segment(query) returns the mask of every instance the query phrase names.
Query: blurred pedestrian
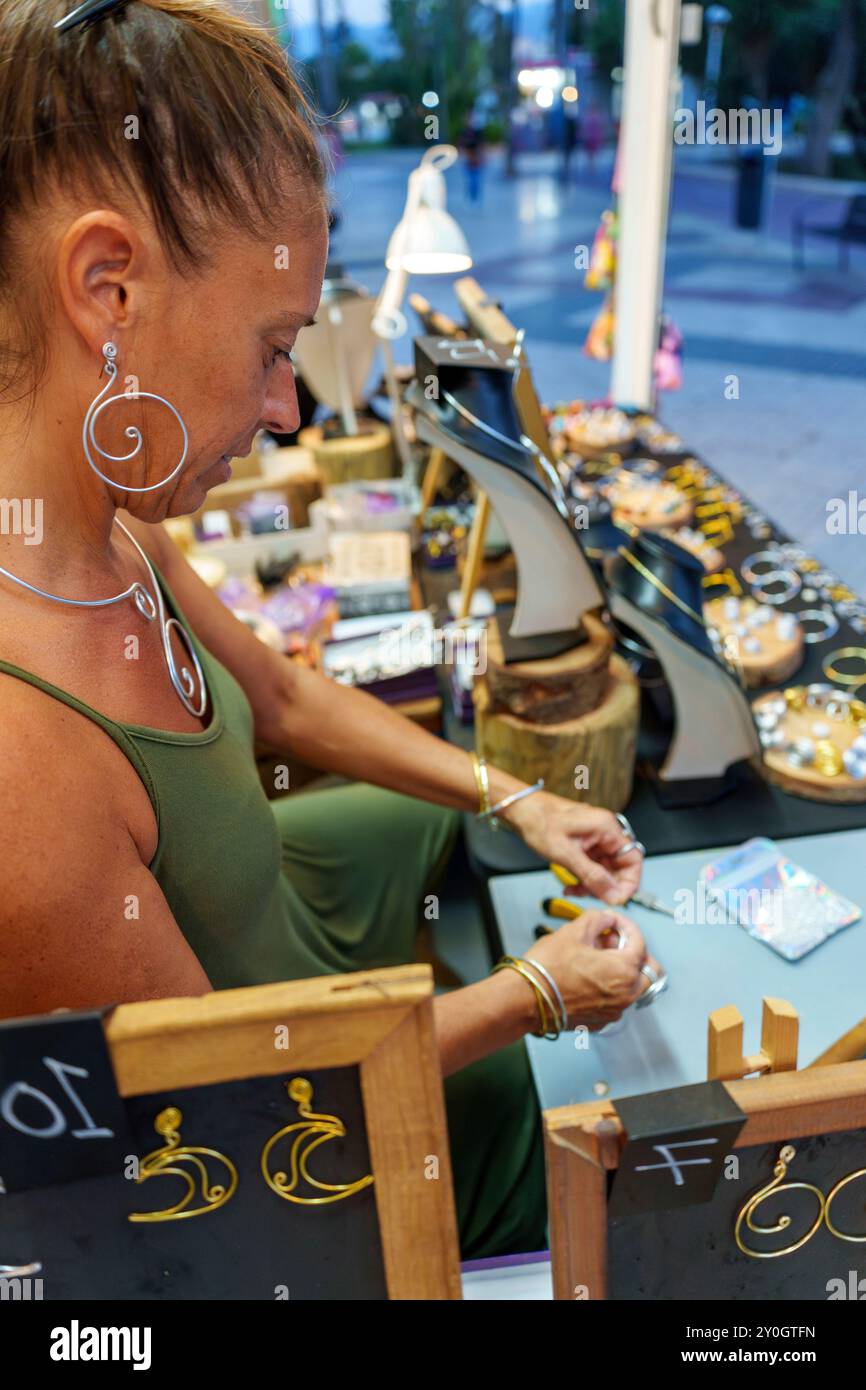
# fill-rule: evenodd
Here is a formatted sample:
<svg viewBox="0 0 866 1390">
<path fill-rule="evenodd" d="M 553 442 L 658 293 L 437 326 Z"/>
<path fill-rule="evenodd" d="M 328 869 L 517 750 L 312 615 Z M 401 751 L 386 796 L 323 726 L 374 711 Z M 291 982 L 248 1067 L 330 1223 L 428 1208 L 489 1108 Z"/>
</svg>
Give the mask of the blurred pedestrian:
<svg viewBox="0 0 866 1390">
<path fill-rule="evenodd" d="M 602 113 L 597 104 L 593 103 L 590 107 L 583 124 L 582 133 L 582 143 L 586 152 L 589 171 L 593 170 L 595 156 L 602 147 L 604 140 L 605 128 Z"/>
<path fill-rule="evenodd" d="M 480 203 L 482 194 L 482 177 L 484 161 L 484 145 L 482 125 L 475 117 L 470 117 L 458 141 L 458 145 L 463 154 L 466 179 L 466 190 L 469 201 L 473 203 Z"/>
<path fill-rule="evenodd" d="M 576 111 L 572 115 L 566 110 L 563 114 L 564 125 L 563 136 L 563 181 L 568 182 L 572 157 L 580 149 L 581 135 L 581 125 L 580 118 Z"/>
</svg>

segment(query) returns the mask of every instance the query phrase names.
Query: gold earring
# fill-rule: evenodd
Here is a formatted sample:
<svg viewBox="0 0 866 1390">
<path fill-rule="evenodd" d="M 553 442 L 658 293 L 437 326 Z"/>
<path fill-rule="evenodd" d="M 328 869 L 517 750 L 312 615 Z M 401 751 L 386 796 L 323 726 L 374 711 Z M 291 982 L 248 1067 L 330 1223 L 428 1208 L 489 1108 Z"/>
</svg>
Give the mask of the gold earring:
<svg viewBox="0 0 866 1390">
<path fill-rule="evenodd" d="M 774 1258 L 792 1253 L 808 1242 L 822 1223 L 825 1213 L 824 1197 L 820 1189 L 811 1184 L 800 1182 L 784 1182 L 789 1165 L 796 1155 L 796 1150 L 788 1144 L 781 1149 L 774 1169 L 774 1179 L 749 1198 L 738 1215 L 734 1231 L 737 1246 L 746 1255 L 756 1258 Z M 776 1225 L 767 1227 L 759 1226 L 753 1222 L 752 1217 L 759 1204 L 773 1192 L 789 1191 L 795 1189 L 805 1189 L 815 1194 L 819 1202 L 819 1213 L 810 1230 L 798 1241 L 777 1251 L 757 1251 L 749 1248 L 743 1243 L 740 1232 L 744 1219 L 749 1231 L 761 1234 L 776 1234 L 787 1229 L 791 1223 L 791 1217 L 785 1214 L 781 1215 Z"/>
<path fill-rule="evenodd" d="M 233 1163 L 221 1153 L 209 1148 L 181 1145 L 179 1129 L 183 1114 L 174 1106 L 159 1112 L 154 1125 L 156 1132 L 165 1138 L 165 1147 L 154 1151 L 141 1160 L 139 1175 L 136 1180 L 140 1183 L 158 1175 L 175 1175 L 183 1178 L 187 1186 L 186 1194 L 173 1206 L 162 1211 L 129 1214 L 129 1222 L 149 1223 L 183 1219 L 215 1210 L 229 1201 L 238 1186 L 238 1173 Z M 212 1157 L 224 1164 L 229 1174 L 229 1185 L 209 1184 L 207 1168 L 200 1155 Z M 187 1159 L 200 1176 L 202 1196 L 206 1205 L 187 1210 L 196 1192 L 196 1183 L 193 1175 L 173 1163 Z"/>
<path fill-rule="evenodd" d="M 345 1124 L 337 1117 L 313 1112 L 310 1108 L 313 1095 L 311 1083 L 304 1078 L 296 1077 L 286 1084 L 288 1095 L 296 1104 L 301 1120 L 279 1130 L 266 1142 L 261 1155 L 261 1171 L 268 1186 L 281 1198 L 300 1205 L 317 1205 L 335 1202 L 353 1195 L 373 1182 L 373 1175 L 369 1174 L 351 1183 L 331 1184 L 319 1181 L 309 1174 L 307 1165 L 310 1154 L 319 1146 L 329 1141 L 346 1135 Z M 268 1168 L 268 1160 L 272 1149 L 279 1140 L 292 1133 L 296 1133 L 290 1148 L 290 1178 L 282 1171 L 271 1173 Z M 310 1185 L 331 1195 L 317 1197 L 303 1197 L 295 1194 L 300 1176 Z M 306 1139 L 312 1140 L 304 1149 Z"/>
<path fill-rule="evenodd" d="M 835 1227 L 830 1220 L 829 1213 L 830 1206 L 832 1201 L 841 1189 L 851 1182 L 860 1177 L 866 1176 L 866 1167 L 853 1172 L 839 1181 L 832 1189 L 826 1198 L 824 1216 L 825 1223 L 829 1231 L 839 1239 L 855 1243 L 866 1242 L 866 1234 L 854 1235 L 842 1232 Z"/>
</svg>

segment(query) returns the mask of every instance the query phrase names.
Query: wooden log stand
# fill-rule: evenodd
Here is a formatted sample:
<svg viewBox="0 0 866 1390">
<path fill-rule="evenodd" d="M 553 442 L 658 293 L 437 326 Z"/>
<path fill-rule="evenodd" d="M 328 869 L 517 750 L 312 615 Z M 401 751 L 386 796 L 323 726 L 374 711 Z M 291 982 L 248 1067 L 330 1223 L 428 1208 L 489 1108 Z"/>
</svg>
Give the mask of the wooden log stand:
<svg viewBox="0 0 866 1390">
<path fill-rule="evenodd" d="M 606 659 L 607 671 L 599 703 L 585 713 L 561 722 L 537 722 L 492 709 L 487 675 L 476 678 L 474 696 L 478 750 L 492 763 L 531 783 L 543 776 L 546 789 L 578 801 L 586 801 L 618 812 L 627 804 L 631 793 L 640 705 L 638 684 L 626 663 L 614 654 Z M 597 690 L 599 677 L 595 670 L 588 677 Z M 555 663 L 525 663 L 526 671 L 533 665 L 549 666 Z M 572 676 L 576 687 L 581 686 L 581 676 Z"/>
<path fill-rule="evenodd" d="M 551 659 L 506 664 L 497 623 L 491 620 L 487 626 L 487 656 L 486 681 L 491 714 L 508 713 L 536 724 L 548 725 L 579 718 L 597 707 L 604 698 L 609 676 L 609 662 L 614 642 L 613 634 L 596 613 L 588 611 L 582 622 L 587 641 Z"/>
<path fill-rule="evenodd" d="M 358 423 L 360 432 L 356 435 L 342 435 L 326 438 L 320 425 L 312 425 L 301 431 L 298 437 L 299 444 L 312 452 L 325 485 L 341 483 L 358 479 L 380 479 L 394 476 L 396 461 L 391 432 L 388 427 L 377 422 L 361 419 Z"/>
</svg>

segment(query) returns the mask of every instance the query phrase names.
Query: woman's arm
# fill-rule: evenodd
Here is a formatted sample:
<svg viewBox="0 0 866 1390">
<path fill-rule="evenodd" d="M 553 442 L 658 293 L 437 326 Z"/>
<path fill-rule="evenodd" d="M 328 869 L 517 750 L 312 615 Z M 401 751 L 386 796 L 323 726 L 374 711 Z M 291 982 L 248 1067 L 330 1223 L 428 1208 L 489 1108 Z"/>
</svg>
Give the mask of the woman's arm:
<svg viewBox="0 0 866 1390">
<path fill-rule="evenodd" d="M 615 1020 L 648 986 L 647 977 L 641 975 L 641 966 L 647 962 L 659 973 L 659 963 L 647 954 L 644 939 L 635 924 L 619 914 L 606 910 L 590 911 L 533 944 L 523 960 L 539 960 L 558 985 L 570 1029 L 582 1024 L 594 1031 Z M 538 1029 L 540 1021 L 535 993 L 525 978 L 508 968 L 473 984 L 434 998 L 434 1013 L 443 1076 L 446 1076 Z M 608 946 L 610 928 L 615 925 L 627 937 L 622 951 Z"/>
<path fill-rule="evenodd" d="M 200 641 L 229 669 L 242 686 L 253 708 L 257 739 L 276 751 L 295 755 L 315 767 L 462 810 L 477 810 L 478 794 L 469 754 L 425 731 L 368 693 L 346 688 L 266 647 L 227 609 L 197 575 L 163 529 L 128 520 L 124 521 L 157 562 Z M 610 903 L 626 903 L 639 884 L 641 863 L 638 854 L 619 857 L 628 839 L 610 812 L 545 793 L 520 800 L 503 817 L 539 854 L 564 865 L 578 876 L 583 890 Z M 490 795 L 493 804 L 527 785 L 502 769 L 489 767 Z"/>
</svg>

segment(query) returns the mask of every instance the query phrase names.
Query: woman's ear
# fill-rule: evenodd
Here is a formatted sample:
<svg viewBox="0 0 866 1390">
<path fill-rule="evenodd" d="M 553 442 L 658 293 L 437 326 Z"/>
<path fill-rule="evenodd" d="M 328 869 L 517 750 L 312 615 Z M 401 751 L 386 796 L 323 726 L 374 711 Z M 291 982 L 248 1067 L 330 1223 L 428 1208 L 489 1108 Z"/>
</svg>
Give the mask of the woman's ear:
<svg viewBox="0 0 866 1390">
<path fill-rule="evenodd" d="M 58 255 L 59 290 L 62 304 L 73 327 L 91 349 L 99 353 L 103 343 L 117 331 L 133 327 L 142 299 L 142 277 L 147 261 L 147 252 L 141 237 L 130 221 L 121 214 L 107 210 L 90 212 L 78 218 L 68 227 L 61 240 Z"/>
</svg>

